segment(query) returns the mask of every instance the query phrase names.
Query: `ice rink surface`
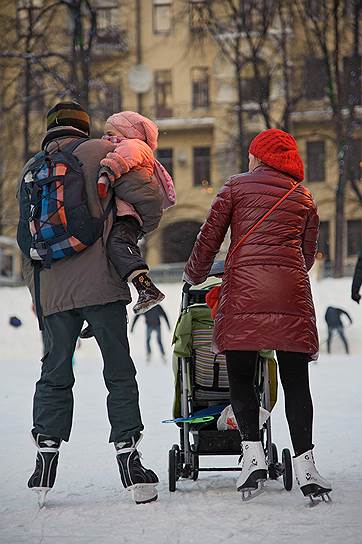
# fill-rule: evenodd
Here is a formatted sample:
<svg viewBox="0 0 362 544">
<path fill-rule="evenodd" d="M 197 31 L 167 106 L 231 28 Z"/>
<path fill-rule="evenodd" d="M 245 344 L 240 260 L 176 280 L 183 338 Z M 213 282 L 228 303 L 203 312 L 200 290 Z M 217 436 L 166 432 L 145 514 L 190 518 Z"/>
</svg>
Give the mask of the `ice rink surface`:
<svg viewBox="0 0 362 544">
<path fill-rule="evenodd" d="M 171 416 L 173 381 L 171 366 L 171 335 L 163 325 L 163 335 L 168 357 L 166 364 L 161 361 L 154 338 L 152 360 L 147 364 L 145 356 L 145 325 L 142 317 L 130 338 L 132 353 L 138 372 L 142 412 L 145 426 L 144 438 L 140 445 L 145 465 L 155 469 L 160 479 L 159 502 L 136 507 L 122 489 L 112 447 L 108 442 L 109 428 L 105 405 L 106 390 L 103 383 L 101 358 L 95 340 L 84 341 L 76 355 L 75 372 L 76 376 L 74 422 L 70 443 L 62 443 L 56 487 L 48 494 L 46 507 L 39 511 L 35 494 L 26 488 L 27 479 L 34 469 L 35 451 L 30 439 L 32 396 L 40 370 L 41 345 L 36 320 L 31 312 L 29 296 L 25 288 L 0 288 L 0 408 L 1 412 L 0 469 L 0 544 L 109 544 L 152 544 L 181 543 L 213 544 L 249 542 L 256 544 L 303 544 L 307 543 L 358 544 L 362 543 L 362 441 L 361 424 L 362 402 L 362 308 L 350 300 L 350 279 L 335 280 L 327 279 L 314 284 L 313 288 L 320 328 L 321 354 L 317 364 L 311 363 L 311 385 L 315 408 L 314 437 L 317 468 L 333 484 L 332 503 L 309 508 L 296 485 L 290 493 L 284 491 L 281 482 L 267 482 L 266 492 L 249 503 L 243 503 L 235 489 L 235 473 L 201 473 L 198 481 L 179 481 L 177 492 L 170 494 L 168 490 L 167 460 L 169 448 L 179 439 L 176 426 L 161 424 L 161 420 Z M 323 315 L 328 305 L 340 306 L 350 312 L 354 323 L 346 332 L 351 344 L 351 356 L 345 356 L 339 338 L 334 340 L 333 355 L 326 355 Z M 273 439 L 280 449 L 291 446 L 283 408 L 282 390 L 272 417 Z M 181 285 L 161 285 L 167 296 L 163 305 L 173 326 L 178 316 Z M 10 314 L 22 318 L 23 326 L 17 329 L 7 325 Z M 205 458 L 200 465 L 215 464 L 215 458 Z M 226 460 L 236 465 L 237 457 Z"/>
</svg>

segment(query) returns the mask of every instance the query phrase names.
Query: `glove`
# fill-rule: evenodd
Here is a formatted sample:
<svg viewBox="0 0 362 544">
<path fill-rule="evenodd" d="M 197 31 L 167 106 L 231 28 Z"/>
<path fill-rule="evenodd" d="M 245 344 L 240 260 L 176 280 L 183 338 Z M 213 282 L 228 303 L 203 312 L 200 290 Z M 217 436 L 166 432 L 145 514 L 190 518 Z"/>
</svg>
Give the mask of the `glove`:
<svg viewBox="0 0 362 544">
<path fill-rule="evenodd" d="M 353 300 L 359 304 L 361 297 L 358 292 L 354 292 L 353 294 L 353 291 L 351 296 L 352 300 Z"/>
</svg>

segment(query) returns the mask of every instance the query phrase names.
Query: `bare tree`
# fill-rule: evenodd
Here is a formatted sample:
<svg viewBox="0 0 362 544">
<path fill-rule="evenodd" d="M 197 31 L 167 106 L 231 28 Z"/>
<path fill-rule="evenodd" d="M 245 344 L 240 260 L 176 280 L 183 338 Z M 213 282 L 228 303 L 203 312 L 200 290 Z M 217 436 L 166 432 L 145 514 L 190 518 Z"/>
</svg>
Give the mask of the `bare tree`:
<svg viewBox="0 0 362 544">
<path fill-rule="evenodd" d="M 362 196 L 356 181 L 356 173 L 352 162 L 353 148 L 353 136 L 357 127 L 362 126 L 355 107 L 361 103 L 361 78 L 360 33 L 359 27 L 360 23 L 361 4 L 360 0 L 322 0 L 318 3 L 308 0 L 299 0 L 296 5 L 306 34 L 306 39 L 311 55 L 316 55 L 323 60 L 328 91 L 327 95 L 332 114 L 330 120 L 334 128 L 335 137 L 336 159 L 338 163 L 338 180 L 336 189 L 335 210 L 336 225 L 335 244 L 335 256 L 334 277 L 343 277 L 343 265 L 345 249 L 345 203 L 346 189 L 349 181 L 358 200 L 362 205 Z"/>
<path fill-rule="evenodd" d="M 193 16 L 197 19 L 200 32 L 194 34 L 199 40 L 209 35 L 232 68 L 236 94 L 236 101 L 234 105 L 234 113 L 236 117 L 237 134 L 234 138 L 238 161 L 238 166 L 240 170 L 246 169 L 244 148 L 245 144 L 244 99 L 244 82 L 243 71 L 247 64 L 252 66 L 255 80 L 256 98 L 258 104 L 266 126 L 270 126 L 270 119 L 266 93 L 264 88 L 265 76 L 261 69 L 261 52 L 266 42 L 269 28 L 272 22 L 275 9 L 275 3 L 269 0 L 206 0 L 202 3 L 196 3 L 192 4 Z"/>
</svg>

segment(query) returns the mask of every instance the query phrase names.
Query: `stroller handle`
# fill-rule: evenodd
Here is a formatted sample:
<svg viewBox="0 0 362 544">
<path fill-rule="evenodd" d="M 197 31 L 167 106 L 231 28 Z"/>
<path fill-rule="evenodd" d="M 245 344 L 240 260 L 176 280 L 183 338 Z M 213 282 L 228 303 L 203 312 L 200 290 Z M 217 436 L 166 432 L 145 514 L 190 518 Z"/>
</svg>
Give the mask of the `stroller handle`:
<svg viewBox="0 0 362 544">
<path fill-rule="evenodd" d="M 185 281 L 182 289 L 183 294 L 184 293 L 188 293 L 191 287 L 191 284 L 190 284 L 186 282 Z"/>
</svg>

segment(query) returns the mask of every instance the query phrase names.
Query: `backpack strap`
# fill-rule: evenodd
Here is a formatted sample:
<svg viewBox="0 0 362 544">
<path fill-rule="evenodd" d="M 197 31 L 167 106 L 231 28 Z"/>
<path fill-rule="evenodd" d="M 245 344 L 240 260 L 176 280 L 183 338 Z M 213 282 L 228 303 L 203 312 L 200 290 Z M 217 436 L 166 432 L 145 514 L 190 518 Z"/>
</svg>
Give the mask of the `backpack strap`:
<svg viewBox="0 0 362 544">
<path fill-rule="evenodd" d="M 55 150 L 50 153 L 60 151 L 68 153 L 73 154 L 73 153 L 77 147 L 86 141 L 87 141 L 91 138 L 85 137 L 74 137 L 74 141 L 73 141 L 68 144 L 67 144 L 62 148 L 60 148 L 58 143 L 58 149 Z M 44 150 L 48 153 L 47 147 L 52 143 L 53 143 L 57 140 L 51 140 L 44 146 Z"/>
<path fill-rule="evenodd" d="M 36 315 L 38 320 L 39 330 L 43 332 L 43 317 L 40 298 L 40 274 L 42 267 L 40 262 L 33 261 L 32 264 L 34 272 L 33 274 L 34 280 L 34 298 Z"/>
<path fill-rule="evenodd" d="M 226 261 L 230 261 L 231 258 L 236 251 L 262 222 L 267 219 L 272 212 L 292 193 L 300 186 L 301 182 L 298 182 L 293 185 L 291 189 L 286 192 L 264 215 L 252 226 L 246 234 L 241 237 L 241 238 L 228 255 Z"/>
<path fill-rule="evenodd" d="M 75 141 L 71 142 L 63 147 L 61 150 L 61 151 L 65 151 L 67 153 L 73 154 L 77 147 L 86 141 L 90 140 L 88 139 L 90 138 L 76 138 Z"/>
</svg>

